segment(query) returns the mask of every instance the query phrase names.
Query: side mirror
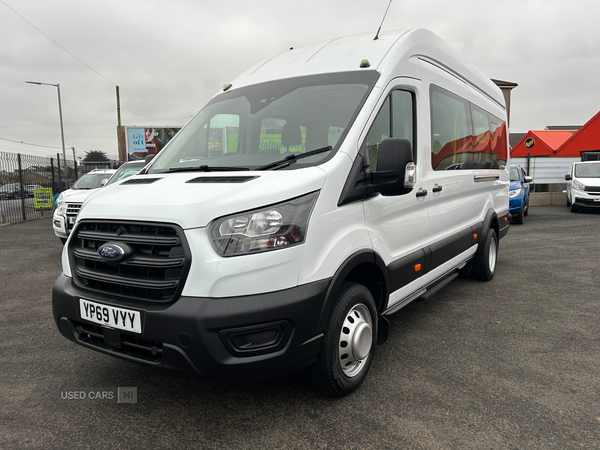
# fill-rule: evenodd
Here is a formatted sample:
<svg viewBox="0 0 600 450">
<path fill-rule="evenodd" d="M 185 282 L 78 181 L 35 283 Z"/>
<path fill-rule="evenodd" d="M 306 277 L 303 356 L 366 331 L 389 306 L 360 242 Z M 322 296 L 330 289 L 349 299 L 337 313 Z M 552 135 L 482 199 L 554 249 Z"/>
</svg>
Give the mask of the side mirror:
<svg viewBox="0 0 600 450">
<path fill-rule="evenodd" d="M 524 183 L 531 183 L 533 182 L 533 178 L 530 176 L 525 176 L 524 179 Z"/>
<path fill-rule="evenodd" d="M 102 179 L 101 182 L 101 187 L 102 187 L 107 183 L 108 179 L 109 178 L 104 178 L 106 179 Z"/>
<path fill-rule="evenodd" d="M 151 161 L 153 160 L 156 155 L 157 154 L 150 154 L 145 157 L 145 164 L 147 164 Z"/>
<path fill-rule="evenodd" d="M 372 173 L 372 183 L 380 186 L 382 195 L 387 196 L 394 196 L 406 194 L 412 191 L 414 185 L 416 180 L 416 169 L 414 164 L 414 160 L 412 146 L 409 140 L 401 138 L 390 138 L 382 141 L 377 161 L 377 171 Z"/>
<path fill-rule="evenodd" d="M 568 175 L 565 175 L 565 180 L 567 181 L 571 181 L 572 178 L 570 174 L 566 174 Z"/>
</svg>

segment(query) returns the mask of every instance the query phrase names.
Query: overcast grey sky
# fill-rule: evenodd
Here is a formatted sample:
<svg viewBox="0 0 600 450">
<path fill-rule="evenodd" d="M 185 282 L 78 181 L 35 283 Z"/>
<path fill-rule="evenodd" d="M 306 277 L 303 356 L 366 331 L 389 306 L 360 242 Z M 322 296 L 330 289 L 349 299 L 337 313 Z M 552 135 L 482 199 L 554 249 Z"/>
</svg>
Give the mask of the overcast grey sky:
<svg viewBox="0 0 600 450">
<path fill-rule="evenodd" d="M 294 47 L 336 37 L 367 32 L 375 34 L 389 0 L 306 0 L 299 2 L 264 0 L 0 0 L 0 151 L 53 156 L 59 149 L 20 144 L 9 140 L 53 147 L 61 147 L 57 95 L 55 87 L 24 84 L 29 80 L 60 84 L 66 147 L 75 147 L 79 157 L 88 150 L 100 150 L 117 159 L 115 84 L 120 86 L 122 125 L 181 127 L 218 89 L 251 64 Z M 600 0 L 505 0 L 501 2 L 478 0 L 393 0 L 382 29 L 427 28 L 442 37 L 491 78 L 516 82 L 520 86 L 513 91 L 511 132 L 523 132 L 551 125 L 581 125 L 600 110 L 600 90 L 597 82 L 600 71 Z M 95 73 L 33 27 L 29 22 L 100 74 Z"/>
</svg>

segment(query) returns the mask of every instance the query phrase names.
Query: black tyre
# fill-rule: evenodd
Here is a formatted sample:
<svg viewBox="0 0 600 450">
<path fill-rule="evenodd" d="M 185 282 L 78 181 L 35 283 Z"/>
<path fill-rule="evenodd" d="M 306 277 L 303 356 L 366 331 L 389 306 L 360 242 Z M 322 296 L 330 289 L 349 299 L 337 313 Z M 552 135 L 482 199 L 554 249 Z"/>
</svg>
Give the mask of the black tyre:
<svg viewBox="0 0 600 450">
<path fill-rule="evenodd" d="M 570 207 L 570 212 L 575 213 L 577 212 L 577 207 L 573 204 L 571 204 Z"/>
<path fill-rule="evenodd" d="M 518 224 L 523 224 L 524 220 L 523 217 L 524 215 L 523 208 L 517 215 L 513 217 L 513 223 Z"/>
<path fill-rule="evenodd" d="M 64 245 L 67 241 L 67 239 L 65 238 L 61 238 L 63 237 L 59 238 L 62 244 Z"/>
<path fill-rule="evenodd" d="M 377 339 L 377 312 L 373 298 L 369 290 L 363 285 L 356 283 L 346 283 L 340 288 L 331 312 L 324 339 L 323 345 L 316 364 L 310 369 L 309 374 L 311 381 L 316 388 L 327 394 L 338 397 L 345 396 L 357 389 L 365 378 L 370 368 Z"/>
<path fill-rule="evenodd" d="M 568 196 L 567 195 L 567 200 L 566 200 L 567 202 L 567 206 L 570 207 L 571 205 L 571 203 Z"/>
<path fill-rule="evenodd" d="M 489 281 L 494 277 L 498 253 L 498 241 L 496 233 L 494 229 L 490 228 L 486 236 L 485 241 L 481 243 L 482 247 L 478 251 L 473 262 L 473 272 L 476 279 L 484 281 Z"/>
<path fill-rule="evenodd" d="M 530 197 L 528 197 L 526 204 L 524 208 L 524 209 L 523 215 L 526 217 L 528 216 L 529 208 L 529 203 Z"/>
</svg>

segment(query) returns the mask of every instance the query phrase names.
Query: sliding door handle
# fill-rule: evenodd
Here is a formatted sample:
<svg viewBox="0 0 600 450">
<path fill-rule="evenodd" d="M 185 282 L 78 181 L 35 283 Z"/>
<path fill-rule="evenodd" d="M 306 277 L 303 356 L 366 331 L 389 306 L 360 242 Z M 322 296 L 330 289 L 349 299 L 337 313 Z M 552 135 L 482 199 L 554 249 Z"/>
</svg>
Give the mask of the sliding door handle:
<svg viewBox="0 0 600 450">
<path fill-rule="evenodd" d="M 441 192 L 443 188 L 441 187 L 443 186 L 441 186 L 436 183 L 432 190 L 434 193 Z"/>
<path fill-rule="evenodd" d="M 416 194 L 416 197 L 423 197 L 427 195 L 428 194 L 427 190 L 425 190 L 421 188 L 420 187 Z"/>
</svg>

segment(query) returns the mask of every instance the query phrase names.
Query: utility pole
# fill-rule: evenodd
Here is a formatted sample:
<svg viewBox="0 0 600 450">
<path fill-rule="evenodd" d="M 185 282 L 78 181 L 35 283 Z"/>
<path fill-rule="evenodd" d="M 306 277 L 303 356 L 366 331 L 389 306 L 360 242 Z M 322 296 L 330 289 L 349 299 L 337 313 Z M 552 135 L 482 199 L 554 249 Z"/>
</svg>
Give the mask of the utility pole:
<svg viewBox="0 0 600 450">
<path fill-rule="evenodd" d="M 123 142 L 123 139 L 121 123 L 120 102 L 120 95 L 119 86 L 116 86 L 117 113 L 118 127 L 117 126 L 118 144 L 118 149 L 119 159 L 127 160 L 125 153 Z"/>
</svg>

